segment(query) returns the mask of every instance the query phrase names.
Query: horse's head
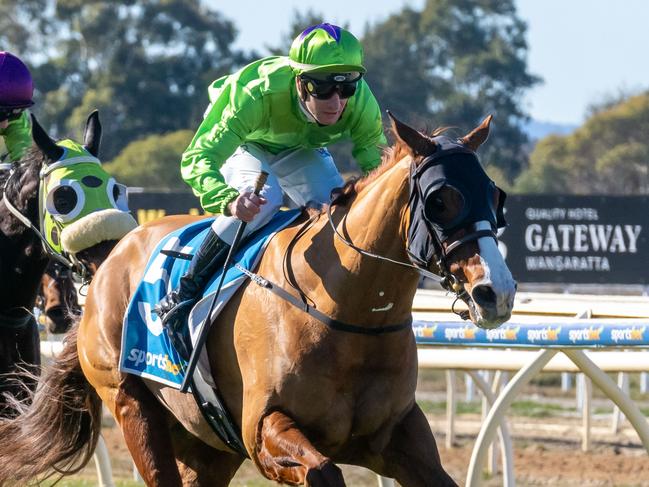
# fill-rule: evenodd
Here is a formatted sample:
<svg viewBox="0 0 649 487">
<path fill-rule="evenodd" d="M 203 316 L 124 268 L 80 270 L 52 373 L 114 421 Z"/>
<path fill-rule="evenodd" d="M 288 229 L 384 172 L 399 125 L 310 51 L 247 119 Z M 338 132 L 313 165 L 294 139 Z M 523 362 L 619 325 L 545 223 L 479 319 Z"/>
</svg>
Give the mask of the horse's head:
<svg viewBox="0 0 649 487">
<path fill-rule="evenodd" d="M 55 143 L 33 116 L 33 135 L 35 143 L 46 157 L 40 172 L 41 182 L 40 204 L 41 226 L 43 234 L 52 248 L 58 252 L 63 252 L 73 255 L 105 241 L 118 240 L 137 225 L 128 211 L 126 188 L 118 183 L 104 170 L 98 157 L 101 134 L 101 127 L 96 110 L 88 118 L 84 133 L 84 143 L 80 144 L 68 139 Z"/>
<path fill-rule="evenodd" d="M 391 116 L 395 133 L 408 148 L 412 159 L 410 182 L 408 254 L 414 264 L 440 274 L 444 279 L 442 284 L 468 304 L 470 319 L 481 328 L 495 328 L 510 318 L 516 289 L 516 284 L 497 246 L 496 231 L 505 225 L 503 210 L 505 195 L 483 171 L 475 151 L 487 139 L 491 117 L 487 117 L 477 128 L 462 138 L 455 140 L 443 135 L 426 136 Z"/>
</svg>

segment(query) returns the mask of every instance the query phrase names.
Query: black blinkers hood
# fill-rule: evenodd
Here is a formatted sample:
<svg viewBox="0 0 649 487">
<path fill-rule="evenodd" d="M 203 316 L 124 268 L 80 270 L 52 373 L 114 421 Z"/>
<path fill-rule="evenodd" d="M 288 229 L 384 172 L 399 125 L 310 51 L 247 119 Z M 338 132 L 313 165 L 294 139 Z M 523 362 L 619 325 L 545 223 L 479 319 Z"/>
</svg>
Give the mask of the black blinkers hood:
<svg viewBox="0 0 649 487">
<path fill-rule="evenodd" d="M 441 244 L 447 241 L 460 229 L 480 221 L 488 221 L 494 231 L 506 225 L 504 217 L 504 203 L 506 194 L 496 186 L 483 169 L 475 153 L 460 143 L 445 136 L 438 136 L 433 139 L 437 146 L 436 152 L 427 157 L 416 167 L 412 167 L 410 176 L 411 194 L 410 202 L 411 218 L 409 233 L 409 253 L 415 262 L 421 265 L 427 265 L 436 254 L 441 254 Z M 464 203 L 461 211 L 453 221 L 442 224 L 432 218 L 429 209 L 436 192 L 446 186 L 451 186 L 461 194 Z"/>
</svg>

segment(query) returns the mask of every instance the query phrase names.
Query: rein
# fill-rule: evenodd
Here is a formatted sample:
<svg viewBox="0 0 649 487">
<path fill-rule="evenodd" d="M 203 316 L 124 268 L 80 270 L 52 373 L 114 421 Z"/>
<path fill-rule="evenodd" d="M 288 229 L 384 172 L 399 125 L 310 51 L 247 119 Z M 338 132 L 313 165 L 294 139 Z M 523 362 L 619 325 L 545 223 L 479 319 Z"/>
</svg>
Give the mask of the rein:
<svg viewBox="0 0 649 487">
<path fill-rule="evenodd" d="M 256 284 L 272 292 L 297 308 L 309 314 L 330 328 L 334 330 L 350 333 L 378 336 L 411 328 L 412 322 L 412 316 L 404 323 L 369 328 L 363 326 L 348 324 L 334 319 L 326 315 L 304 301 L 302 301 L 281 287 L 257 274 L 246 269 L 239 264 L 235 264 L 236 268 L 248 277 Z"/>
<path fill-rule="evenodd" d="M 333 222 L 331 210 L 332 205 L 331 204 L 327 206 L 327 215 L 329 224 L 337 237 L 346 245 L 361 254 L 375 259 L 388 262 L 415 270 L 421 275 L 441 283 L 443 282 L 444 277 L 433 273 L 421 267 L 408 263 L 392 259 L 376 254 L 370 252 L 360 248 L 355 245 L 343 236 L 338 230 Z"/>
<path fill-rule="evenodd" d="M 437 262 L 437 266 L 441 271 L 441 275 L 435 274 L 422 267 L 412 264 L 392 259 L 367 251 L 356 246 L 342 235 L 335 226 L 332 219 L 331 208 L 332 204 L 327 207 L 327 215 L 329 223 L 335 234 L 344 244 L 361 254 L 368 257 L 413 269 L 423 276 L 431 279 L 439 283 L 446 290 L 455 295 L 455 300 L 452 306 L 452 312 L 458 315 L 464 320 L 468 320 L 470 316 L 468 310 L 455 311 L 455 306 L 458 300 L 461 300 L 470 306 L 469 296 L 465 289 L 463 284 L 448 270 L 444 260 L 451 252 L 466 242 L 485 236 L 494 236 L 492 231 L 477 230 L 453 242 L 449 248 Z M 477 222 L 475 226 L 479 225 L 486 222 Z M 443 248 L 440 243 L 439 248 Z"/>
</svg>

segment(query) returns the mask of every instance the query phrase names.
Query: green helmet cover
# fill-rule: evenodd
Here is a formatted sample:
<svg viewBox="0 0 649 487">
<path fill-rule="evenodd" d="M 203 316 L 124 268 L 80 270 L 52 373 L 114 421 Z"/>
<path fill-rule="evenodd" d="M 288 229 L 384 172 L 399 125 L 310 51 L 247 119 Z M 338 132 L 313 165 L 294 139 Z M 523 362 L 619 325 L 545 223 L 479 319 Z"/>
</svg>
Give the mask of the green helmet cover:
<svg viewBox="0 0 649 487">
<path fill-rule="evenodd" d="M 295 70 L 297 74 L 323 72 L 355 72 L 365 73 L 366 69 L 363 65 L 363 49 L 358 39 L 346 29 L 327 23 L 322 23 L 307 28 L 293 41 L 289 53 L 289 64 Z"/>
</svg>

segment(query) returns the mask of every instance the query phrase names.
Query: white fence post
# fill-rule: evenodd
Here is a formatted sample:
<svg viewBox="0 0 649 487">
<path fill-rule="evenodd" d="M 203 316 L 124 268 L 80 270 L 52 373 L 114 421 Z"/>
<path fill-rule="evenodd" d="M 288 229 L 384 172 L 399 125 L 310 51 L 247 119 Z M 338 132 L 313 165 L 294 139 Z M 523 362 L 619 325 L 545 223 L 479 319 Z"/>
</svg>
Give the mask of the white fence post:
<svg viewBox="0 0 649 487">
<path fill-rule="evenodd" d="M 621 411 L 618 405 L 615 405 L 612 416 L 611 432 L 616 435 L 619 431 L 620 426 L 624 420 L 624 415 Z M 624 393 L 628 395 L 629 393 L 629 375 L 621 371 L 618 375 L 618 379 L 617 384 Z"/>
<path fill-rule="evenodd" d="M 465 375 L 465 400 L 468 404 L 474 400 L 475 392 L 475 386 L 473 380 L 470 375 L 466 374 Z"/>
<path fill-rule="evenodd" d="M 589 451 L 591 446 L 591 429 L 592 407 L 592 387 L 591 380 L 584 374 L 579 374 L 578 379 L 582 393 L 582 451 L 585 452 Z"/>
<path fill-rule="evenodd" d="M 568 392 L 572 387 L 573 378 L 573 374 L 566 372 L 562 372 L 561 375 L 561 388 L 562 392 Z"/>
<path fill-rule="evenodd" d="M 95 462 L 98 479 L 98 485 L 101 487 L 115 487 L 113 479 L 110 459 L 106 445 L 103 436 L 100 435 L 97 444 L 93 458 Z"/>
<path fill-rule="evenodd" d="M 445 445 L 447 449 L 451 449 L 455 442 L 455 428 L 456 400 L 456 396 L 455 392 L 456 388 L 456 374 L 454 370 L 446 370 L 447 386 L 446 420 L 446 438 Z"/>
<path fill-rule="evenodd" d="M 646 372 L 641 372 L 639 381 L 640 381 L 639 385 L 641 394 L 646 394 L 649 390 L 649 374 Z"/>
</svg>

